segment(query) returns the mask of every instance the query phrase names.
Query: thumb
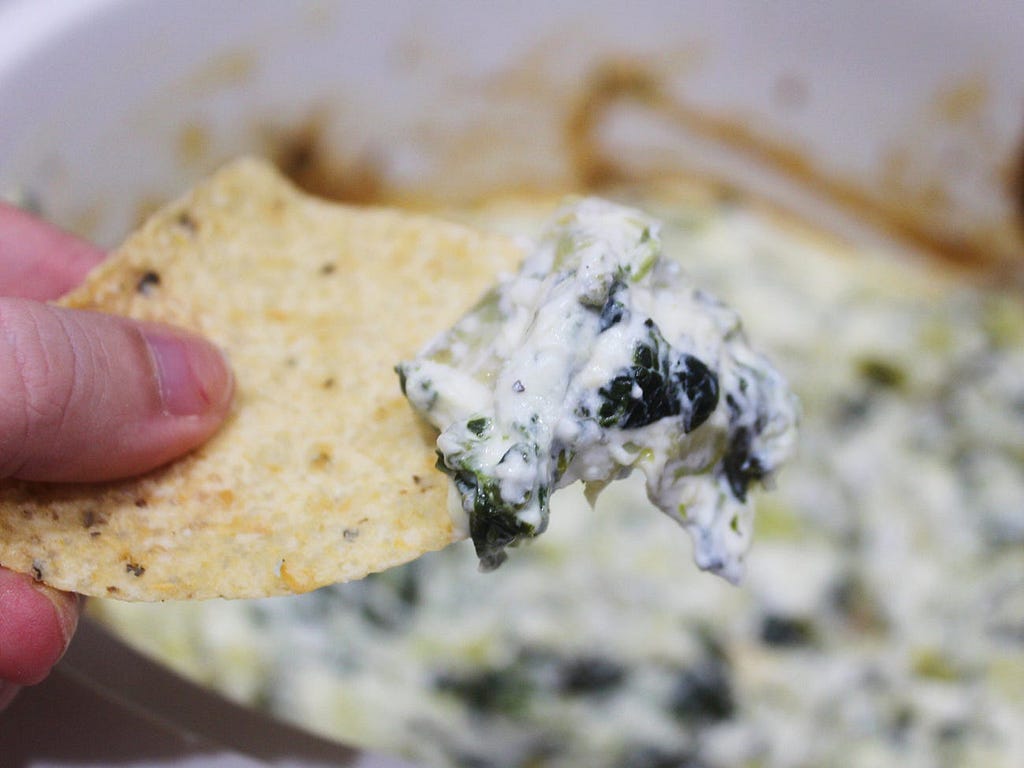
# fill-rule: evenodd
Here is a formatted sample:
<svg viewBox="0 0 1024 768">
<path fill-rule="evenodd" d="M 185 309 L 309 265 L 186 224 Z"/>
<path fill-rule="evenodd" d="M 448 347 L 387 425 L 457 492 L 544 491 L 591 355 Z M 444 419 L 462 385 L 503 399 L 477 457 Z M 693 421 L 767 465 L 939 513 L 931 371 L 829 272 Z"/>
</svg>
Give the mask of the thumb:
<svg viewBox="0 0 1024 768">
<path fill-rule="evenodd" d="M 145 472 L 191 450 L 212 435 L 227 413 L 234 381 L 220 352 L 204 339 L 166 326 L 143 323 L 100 313 L 66 309 L 27 300 L 0 298 L 0 477 L 52 481 L 95 481 L 115 479 Z"/>
</svg>

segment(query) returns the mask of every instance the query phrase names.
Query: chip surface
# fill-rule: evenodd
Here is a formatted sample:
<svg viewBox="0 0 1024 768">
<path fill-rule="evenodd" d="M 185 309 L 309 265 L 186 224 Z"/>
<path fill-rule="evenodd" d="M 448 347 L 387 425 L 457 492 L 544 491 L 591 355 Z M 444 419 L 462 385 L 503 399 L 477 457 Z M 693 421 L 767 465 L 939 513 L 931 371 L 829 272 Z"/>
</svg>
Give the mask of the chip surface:
<svg viewBox="0 0 1024 768">
<path fill-rule="evenodd" d="M 235 598 L 303 592 L 391 567 L 444 546 L 458 536 L 446 507 L 447 479 L 434 469 L 434 433 L 404 402 L 393 366 L 459 317 L 503 270 L 514 268 L 521 254 L 510 241 L 423 216 L 338 205 L 303 195 L 264 162 L 245 158 L 230 165 L 182 199 L 157 213 L 61 304 L 176 324 L 202 333 L 224 349 L 236 377 L 236 399 L 227 423 L 208 443 L 186 457 L 137 479 L 95 485 L 0 482 L 0 563 L 62 589 L 128 600 Z"/>
</svg>

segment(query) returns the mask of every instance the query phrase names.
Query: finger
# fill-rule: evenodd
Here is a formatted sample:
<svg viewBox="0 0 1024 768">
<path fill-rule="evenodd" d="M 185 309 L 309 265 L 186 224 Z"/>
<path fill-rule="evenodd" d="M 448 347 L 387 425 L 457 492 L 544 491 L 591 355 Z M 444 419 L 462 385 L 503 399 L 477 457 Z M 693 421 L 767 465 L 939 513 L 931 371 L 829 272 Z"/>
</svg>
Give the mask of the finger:
<svg viewBox="0 0 1024 768">
<path fill-rule="evenodd" d="M 227 413 L 234 381 L 220 352 L 206 340 L 172 328 L 99 313 L 65 309 L 21 299 L 0 299 L 0 477 L 55 481 L 100 481 L 140 474 L 194 448 L 213 434 Z"/>
<path fill-rule="evenodd" d="M 0 707 L 5 696 L 13 697 L 13 691 L 19 686 L 35 684 L 43 679 L 64 653 L 76 628 L 80 610 L 79 596 L 58 591 L 35 581 L 30 577 L 0 567 L 0 680 L 4 685 L 0 690 Z"/>
<path fill-rule="evenodd" d="M 88 271 L 105 258 L 105 252 L 86 242 L 72 236 L 14 206 L 0 202 L 0 295 L 45 300 L 57 298 L 80 283 Z"/>
</svg>

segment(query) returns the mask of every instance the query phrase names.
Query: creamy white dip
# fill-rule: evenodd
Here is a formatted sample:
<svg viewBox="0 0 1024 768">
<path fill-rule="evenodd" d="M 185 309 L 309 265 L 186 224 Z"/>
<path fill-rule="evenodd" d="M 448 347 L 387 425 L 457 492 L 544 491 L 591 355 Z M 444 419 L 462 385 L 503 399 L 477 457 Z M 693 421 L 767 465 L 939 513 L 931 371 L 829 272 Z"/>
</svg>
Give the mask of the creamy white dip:
<svg viewBox="0 0 1024 768">
<path fill-rule="evenodd" d="M 789 226 L 751 206 L 675 185 L 622 197 L 660 220 L 665 253 L 685 255 L 685 272 L 745 316 L 753 343 L 766 350 L 802 401 L 800 448 L 772 492 L 758 495 L 754 541 L 739 588 L 693 568 L 674 522 L 651 512 L 640 474 L 606 488 L 593 511 L 576 485 L 554 495 L 549 529 L 491 574 L 478 574 L 472 545 L 457 545 L 381 575 L 296 598 L 189 604 L 138 605 L 93 601 L 91 608 L 143 648 L 200 681 L 322 733 L 409 756 L 429 766 L 800 768 L 837 765 L 852 768 L 1016 768 L 1024 764 L 1024 346 L 1024 299 L 980 288 L 892 252 L 856 248 Z M 474 225 L 538 237 L 554 203 L 510 197 L 457 215 Z"/>
<path fill-rule="evenodd" d="M 749 347 L 737 313 L 689 281 L 680 262 L 664 255 L 658 223 L 637 210 L 596 198 L 571 203 L 555 214 L 517 273 L 504 279 L 467 315 L 429 344 L 415 360 L 398 365 L 404 392 L 415 408 L 442 431 L 438 439 L 439 468 L 452 476 L 452 510 L 458 521 L 466 520 L 483 568 L 490 570 L 505 560 L 505 549 L 546 530 L 552 492 L 582 480 L 592 501 L 608 483 L 641 469 L 651 503 L 692 532 L 697 565 L 738 582 L 750 537 L 752 509 L 747 492 L 752 481 L 769 482 L 794 450 L 798 406 L 785 381 L 764 357 Z"/>
</svg>

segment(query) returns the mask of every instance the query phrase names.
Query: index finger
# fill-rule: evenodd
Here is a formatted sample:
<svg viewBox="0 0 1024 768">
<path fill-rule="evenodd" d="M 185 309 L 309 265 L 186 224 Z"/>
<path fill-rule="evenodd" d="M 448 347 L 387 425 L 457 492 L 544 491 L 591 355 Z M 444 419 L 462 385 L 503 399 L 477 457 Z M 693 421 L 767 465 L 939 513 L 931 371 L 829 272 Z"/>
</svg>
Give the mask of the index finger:
<svg viewBox="0 0 1024 768">
<path fill-rule="evenodd" d="M 92 267 L 104 259 L 106 255 L 104 251 L 47 223 L 12 205 L 0 201 L 0 296 L 46 300 L 55 299 L 79 284 Z"/>
</svg>

